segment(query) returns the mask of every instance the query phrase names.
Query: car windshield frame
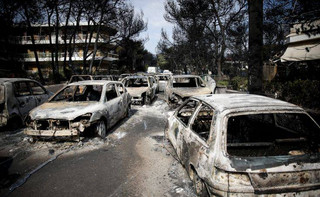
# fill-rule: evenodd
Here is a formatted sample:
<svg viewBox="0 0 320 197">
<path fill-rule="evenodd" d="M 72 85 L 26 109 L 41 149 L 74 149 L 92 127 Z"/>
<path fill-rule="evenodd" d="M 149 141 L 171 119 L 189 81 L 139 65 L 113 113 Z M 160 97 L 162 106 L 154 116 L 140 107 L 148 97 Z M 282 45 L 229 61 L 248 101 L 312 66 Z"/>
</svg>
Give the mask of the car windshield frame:
<svg viewBox="0 0 320 197">
<path fill-rule="evenodd" d="M 187 76 L 185 77 L 173 77 L 172 80 L 172 87 L 175 88 L 195 88 L 206 87 L 205 83 L 204 83 L 200 77 L 196 76 L 195 77 L 191 76 Z M 186 80 L 186 79 L 190 81 L 186 83 L 186 82 L 177 82 L 177 78 L 179 81 L 182 80 Z M 192 80 L 194 80 L 194 84 L 191 84 L 194 86 L 189 86 L 186 84 L 190 84 L 191 79 Z M 198 83 L 201 82 L 201 84 Z M 203 85 L 203 86 L 201 85 L 202 83 Z"/>
<path fill-rule="evenodd" d="M 54 103 L 55 102 L 100 102 L 103 96 L 103 89 L 104 85 L 100 84 L 78 84 L 74 85 L 69 85 L 64 88 L 55 94 L 48 102 Z M 62 96 L 60 100 L 58 97 L 62 95 L 61 94 L 65 93 L 65 92 L 68 88 L 70 89 L 71 87 L 71 91 L 66 93 L 68 93 L 68 95 Z"/>
<path fill-rule="evenodd" d="M 127 88 L 136 88 L 145 87 L 149 87 L 150 85 L 149 79 L 146 77 L 140 77 L 138 78 L 125 78 L 123 81 L 124 86 Z M 142 80 L 143 83 L 137 84 L 136 83 L 139 81 Z M 130 87 L 128 83 L 129 81 L 133 84 L 130 84 Z M 137 85 L 134 85 L 135 83 Z"/>
</svg>

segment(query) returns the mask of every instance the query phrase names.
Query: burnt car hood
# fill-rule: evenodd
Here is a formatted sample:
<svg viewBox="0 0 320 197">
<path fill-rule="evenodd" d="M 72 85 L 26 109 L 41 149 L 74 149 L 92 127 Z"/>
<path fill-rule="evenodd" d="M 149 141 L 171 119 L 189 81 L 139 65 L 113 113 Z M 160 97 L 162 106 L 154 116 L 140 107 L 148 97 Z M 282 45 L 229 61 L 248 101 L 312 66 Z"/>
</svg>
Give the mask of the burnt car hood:
<svg viewBox="0 0 320 197">
<path fill-rule="evenodd" d="M 206 94 L 211 94 L 212 91 L 209 88 L 205 87 L 199 87 L 197 88 L 173 88 L 172 91 L 173 93 L 178 95 L 179 96 L 183 98 L 185 97 L 189 97 L 194 96 Z"/>
<path fill-rule="evenodd" d="M 54 102 L 50 103 L 45 103 L 37 107 L 31 111 L 29 115 L 30 115 L 31 119 L 37 119 L 35 120 L 44 119 L 57 119 L 72 120 L 78 117 L 87 113 L 91 113 L 99 110 L 99 103 L 95 102 Z"/>
<path fill-rule="evenodd" d="M 139 97 L 148 90 L 148 87 L 133 87 L 129 88 L 131 87 L 127 88 L 129 87 L 126 88 L 130 95 L 134 97 Z"/>
</svg>

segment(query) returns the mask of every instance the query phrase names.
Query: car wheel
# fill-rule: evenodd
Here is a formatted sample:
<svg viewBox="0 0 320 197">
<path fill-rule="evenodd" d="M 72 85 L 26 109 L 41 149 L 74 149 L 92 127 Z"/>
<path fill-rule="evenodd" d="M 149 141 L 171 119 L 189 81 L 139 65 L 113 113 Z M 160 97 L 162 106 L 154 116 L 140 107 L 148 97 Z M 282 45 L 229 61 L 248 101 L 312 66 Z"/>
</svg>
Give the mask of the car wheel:
<svg viewBox="0 0 320 197">
<path fill-rule="evenodd" d="M 125 116 L 125 118 L 129 117 L 130 111 L 131 110 L 131 106 L 129 105 L 126 110 L 124 118 Z"/>
<path fill-rule="evenodd" d="M 107 131 L 105 123 L 103 120 L 101 120 L 97 122 L 95 126 L 95 133 L 103 139 L 106 137 L 106 129 Z"/>
<path fill-rule="evenodd" d="M 209 194 L 207 190 L 206 186 L 203 181 L 197 174 L 194 170 L 191 170 L 190 178 L 191 178 L 193 183 L 194 189 L 195 192 L 197 196 L 201 197 L 205 197 L 209 196 Z"/>
<path fill-rule="evenodd" d="M 212 93 L 213 94 L 217 94 L 217 90 L 216 87 Z"/>
<path fill-rule="evenodd" d="M 149 105 L 151 102 L 151 98 L 149 96 L 145 96 L 144 103 L 144 104 Z"/>
<path fill-rule="evenodd" d="M 8 130 L 10 131 L 14 131 L 22 127 L 23 125 L 23 123 L 20 117 L 16 115 L 14 116 L 8 120 L 7 127 Z"/>
</svg>

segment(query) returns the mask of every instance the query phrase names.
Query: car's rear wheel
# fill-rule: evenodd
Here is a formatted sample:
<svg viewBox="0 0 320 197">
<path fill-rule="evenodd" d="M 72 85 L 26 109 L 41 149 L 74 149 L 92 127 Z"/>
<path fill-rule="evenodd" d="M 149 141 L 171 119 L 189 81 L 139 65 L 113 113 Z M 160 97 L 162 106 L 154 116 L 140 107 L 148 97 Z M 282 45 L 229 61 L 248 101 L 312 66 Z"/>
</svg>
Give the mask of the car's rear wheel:
<svg viewBox="0 0 320 197">
<path fill-rule="evenodd" d="M 106 135 L 107 131 L 105 122 L 102 120 L 101 120 L 97 122 L 95 126 L 95 133 L 103 139 L 107 136 Z"/>
</svg>

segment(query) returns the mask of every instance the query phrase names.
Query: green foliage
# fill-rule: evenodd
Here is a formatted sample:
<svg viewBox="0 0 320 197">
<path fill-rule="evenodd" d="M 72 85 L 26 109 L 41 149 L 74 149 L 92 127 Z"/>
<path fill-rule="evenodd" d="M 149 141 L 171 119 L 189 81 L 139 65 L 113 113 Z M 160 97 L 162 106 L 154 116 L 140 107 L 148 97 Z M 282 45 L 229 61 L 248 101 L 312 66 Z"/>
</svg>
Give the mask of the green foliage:
<svg viewBox="0 0 320 197">
<path fill-rule="evenodd" d="M 233 88 L 231 89 L 242 91 L 247 91 L 248 87 L 248 81 L 246 77 L 241 77 L 237 76 L 231 79 L 229 85 Z"/>
<path fill-rule="evenodd" d="M 265 88 L 266 92 L 271 93 L 276 93 L 278 94 L 280 99 L 292 103 L 311 109 L 320 109 L 320 81 L 318 80 L 304 80 L 298 79 L 300 80 L 288 81 L 283 83 L 277 82 L 270 82 L 265 85 Z"/>
<path fill-rule="evenodd" d="M 226 87 L 229 85 L 229 81 L 225 80 L 221 80 L 217 81 L 217 86 L 221 86 Z"/>
</svg>

